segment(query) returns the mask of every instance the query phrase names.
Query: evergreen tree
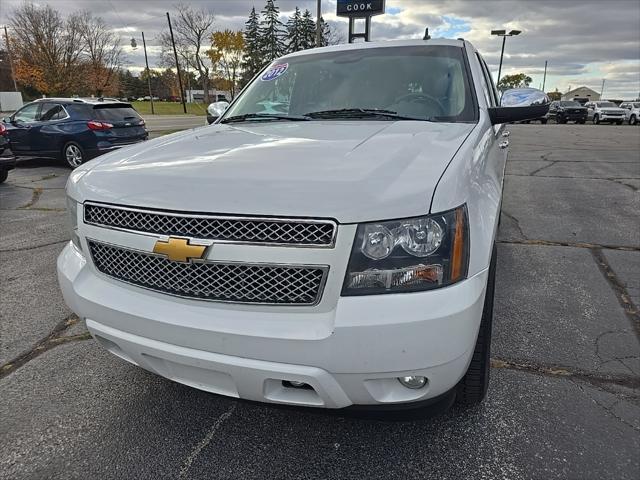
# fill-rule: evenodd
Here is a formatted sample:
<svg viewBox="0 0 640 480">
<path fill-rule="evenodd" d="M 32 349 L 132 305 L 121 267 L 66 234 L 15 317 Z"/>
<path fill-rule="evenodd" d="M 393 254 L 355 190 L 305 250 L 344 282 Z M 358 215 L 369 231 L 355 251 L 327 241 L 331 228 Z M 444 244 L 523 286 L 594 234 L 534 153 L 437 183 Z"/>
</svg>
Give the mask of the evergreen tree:
<svg viewBox="0 0 640 480">
<path fill-rule="evenodd" d="M 329 24 L 320 16 L 320 25 L 321 37 L 320 42 L 322 43 L 318 46 L 322 47 L 327 46 L 331 44 L 332 32 Z"/>
<path fill-rule="evenodd" d="M 315 23 L 311 14 L 307 8 L 302 16 L 301 32 L 301 48 L 302 50 L 313 48 L 315 44 Z"/>
<path fill-rule="evenodd" d="M 260 70 L 264 66 L 264 62 L 262 52 L 262 46 L 259 21 L 259 17 L 253 7 L 245 26 L 244 36 L 245 46 L 245 50 L 241 67 L 242 69 L 242 76 L 240 82 L 242 86 L 246 85 Z"/>
<path fill-rule="evenodd" d="M 288 52 L 295 52 L 304 49 L 303 44 L 303 19 L 300 11 L 297 6 L 292 17 L 290 17 L 287 23 L 288 41 Z"/>
<path fill-rule="evenodd" d="M 262 13 L 263 18 L 260 24 L 260 31 L 262 55 L 265 62 L 270 62 L 286 53 L 287 50 L 284 39 L 286 35 L 283 24 L 279 19 L 279 8 L 275 5 L 274 0 L 268 0 Z"/>
</svg>

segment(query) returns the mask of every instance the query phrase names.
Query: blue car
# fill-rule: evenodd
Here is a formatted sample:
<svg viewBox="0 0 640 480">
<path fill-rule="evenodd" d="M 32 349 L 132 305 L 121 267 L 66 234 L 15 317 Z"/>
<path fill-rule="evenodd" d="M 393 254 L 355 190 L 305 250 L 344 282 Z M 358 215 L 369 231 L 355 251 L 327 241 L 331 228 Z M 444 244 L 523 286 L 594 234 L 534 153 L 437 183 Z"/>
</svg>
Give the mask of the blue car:
<svg viewBox="0 0 640 480">
<path fill-rule="evenodd" d="M 10 117 L 3 119 L 3 123 L 10 141 L 11 149 L 16 157 L 46 157 L 63 159 L 72 169 L 88 160 L 104 153 L 145 140 L 148 136 L 144 121 L 130 104 L 113 99 L 42 98 L 24 106 Z"/>
</svg>

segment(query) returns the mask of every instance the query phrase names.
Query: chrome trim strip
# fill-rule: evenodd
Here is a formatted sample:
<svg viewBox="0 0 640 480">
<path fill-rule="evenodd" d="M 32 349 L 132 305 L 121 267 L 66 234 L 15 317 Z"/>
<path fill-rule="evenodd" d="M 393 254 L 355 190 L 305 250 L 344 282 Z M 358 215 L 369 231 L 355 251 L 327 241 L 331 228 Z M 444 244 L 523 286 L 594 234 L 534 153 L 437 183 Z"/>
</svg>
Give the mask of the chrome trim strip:
<svg viewBox="0 0 640 480">
<path fill-rule="evenodd" d="M 82 219 L 85 224 L 113 230 L 129 232 L 144 235 L 156 236 L 165 238 L 171 235 L 160 232 L 146 232 L 127 228 L 111 226 L 87 221 L 85 213 L 85 205 L 89 205 L 111 209 L 186 218 L 192 218 L 218 220 L 227 220 L 288 223 L 328 224 L 333 226 L 333 230 L 330 243 L 324 244 L 309 244 L 289 243 L 267 242 L 258 242 L 231 240 L 222 240 L 181 235 L 172 235 L 199 241 L 212 241 L 216 244 L 228 244 L 268 246 L 323 249 L 335 247 L 338 225 L 337 221 L 326 219 L 309 219 L 294 217 L 268 217 L 233 215 L 216 215 L 181 213 L 108 204 L 90 201 L 86 201 L 82 203 L 83 209 Z"/>
<path fill-rule="evenodd" d="M 160 257 L 166 259 L 164 255 L 102 241 L 93 239 L 89 237 L 85 237 L 93 269 L 100 275 L 110 280 L 126 284 L 163 295 L 167 295 L 194 301 L 200 301 L 212 303 L 221 303 L 247 305 L 294 307 L 311 307 L 316 306 L 321 302 L 328 277 L 330 266 L 326 265 L 300 264 L 292 264 L 261 262 L 219 261 L 209 261 L 205 259 L 195 259 L 190 261 L 193 262 L 210 264 L 267 267 L 301 268 L 308 268 L 322 270 L 323 274 L 318 289 L 317 295 L 313 303 L 284 303 L 262 302 L 249 302 L 201 298 L 190 296 L 176 294 L 155 289 L 114 277 L 100 271 L 97 267 L 93 257 L 93 253 L 90 246 L 90 242 L 137 253 L 150 256 Z"/>
</svg>

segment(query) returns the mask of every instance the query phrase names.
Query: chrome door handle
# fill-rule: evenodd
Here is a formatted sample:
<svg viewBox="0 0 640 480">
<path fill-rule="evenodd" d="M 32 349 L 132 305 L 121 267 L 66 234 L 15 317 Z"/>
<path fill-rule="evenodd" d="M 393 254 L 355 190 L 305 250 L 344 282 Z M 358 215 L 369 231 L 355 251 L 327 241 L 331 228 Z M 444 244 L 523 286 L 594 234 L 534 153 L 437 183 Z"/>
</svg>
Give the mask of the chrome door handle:
<svg viewBox="0 0 640 480">
<path fill-rule="evenodd" d="M 503 130 L 502 137 L 509 137 L 510 135 L 510 131 L 506 130 L 504 132 Z"/>
<path fill-rule="evenodd" d="M 505 140 L 505 141 L 499 143 L 499 148 L 504 149 L 508 147 L 509 145 L 509 141 Z"/>
</svg>

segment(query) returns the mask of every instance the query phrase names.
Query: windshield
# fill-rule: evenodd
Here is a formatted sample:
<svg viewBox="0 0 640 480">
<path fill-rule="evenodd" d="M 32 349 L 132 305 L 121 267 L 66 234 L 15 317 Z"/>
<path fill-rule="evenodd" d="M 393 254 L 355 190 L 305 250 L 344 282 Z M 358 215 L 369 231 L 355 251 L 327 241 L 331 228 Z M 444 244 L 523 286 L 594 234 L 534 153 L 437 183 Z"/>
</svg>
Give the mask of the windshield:
<svg viewBox="0 0 640 480">
<path fill-rule="evenodd" d="M 309 54 L 276 60 L 246 89 L 238 100 L 223 116 L 228 119 L 242 115 L 258 114 L 276 116 L 303 116 L 321 111 L 323 118 L 331 118 L 328 112 L 342 111 L 336 118 L 345 118 L 345 113 L 354 116 L 381 113 L 374 110 L 380 110 L 410 119 L 453 122 L 475 121 L 476 113 L 461 48 L 452 46 L 421 46 L 417 47 L 389 47 L 339 51 L 316 54 Z M 374 119 L 393 119 L 393 117 L 374 116 Z M 257 120 L 253 115 L 249 121 Z"/>
<path fill-rule="evenodd" d="M 616 107 L 616 105 L 614 103 L 610 102 L 599 102 L 596 104 L 600 107 Z"/>
<path fill-rule="evenodd" d="M 560 102 L 561 106 L 570 107 L 579 107 L 582 105 L 576 101 L 562 101 Z"/>
<path fill-rule="evenodd" d="M 633 103 L 633 107 L 636 108 L 640 108 L 640 103 Z"/>
</svg>

